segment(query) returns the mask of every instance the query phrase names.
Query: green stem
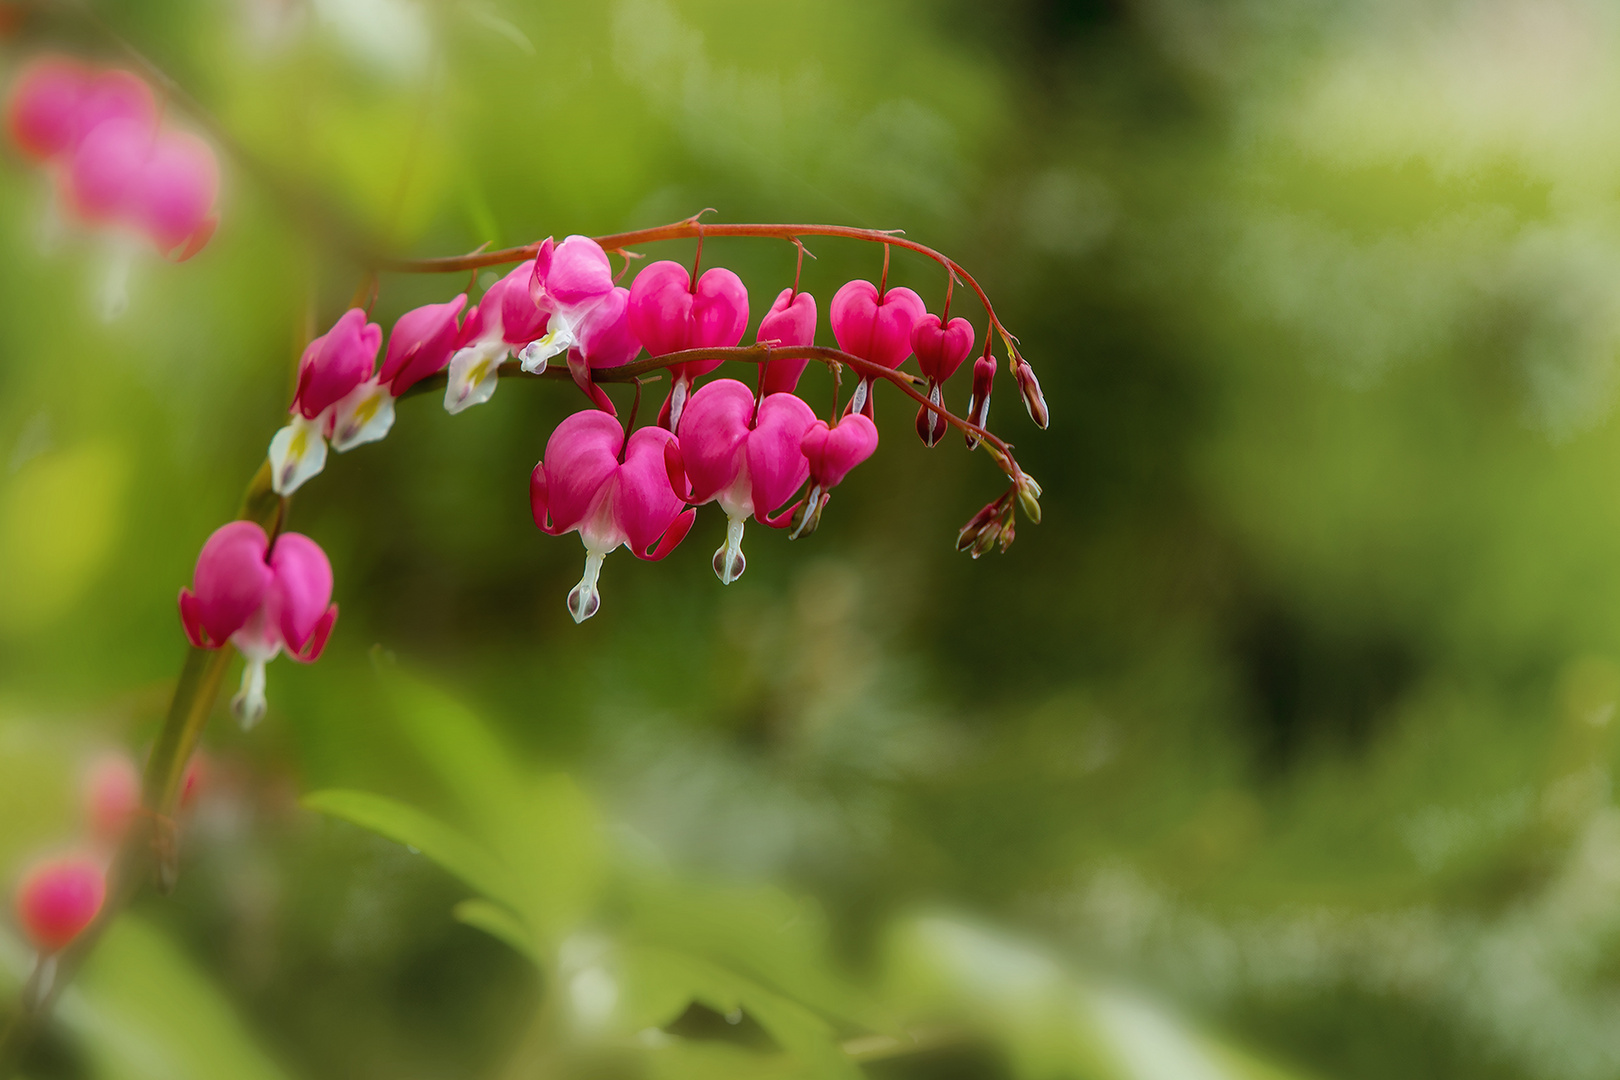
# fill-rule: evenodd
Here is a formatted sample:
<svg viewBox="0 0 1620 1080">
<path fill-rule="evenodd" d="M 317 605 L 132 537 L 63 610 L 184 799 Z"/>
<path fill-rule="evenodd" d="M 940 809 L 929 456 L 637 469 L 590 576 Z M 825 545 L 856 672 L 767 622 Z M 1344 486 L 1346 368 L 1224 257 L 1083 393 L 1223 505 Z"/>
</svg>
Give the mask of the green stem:
<svg viewBox="0 0 1620 1080">
<path fill-rule="evenodd" d="M 105 901 L 94 922 L 58 955 L 51 986 L 39 987 L 31 978 L 16 1011 L 0 1034 L 0 1080 L 11 1077 L 51 1014 L 55 1002 L 94 949 L 104 931 L 138 895 L 143 884 L 155 874 L 161 892 L 172 890 L 177 872 L 177 833 L 175 819 L 187 765 L 212 711 L 234 650 L 226 648 L 208 650 L 189 647 L 164 724 L 150 755 L 143 780 L 142 807 L 113 861 Z M 270 489 L 270 467 L 266 461 L 245 490 L 239 518 L 257 521 L 274 535 L 285 513 L 285 502 Z"/>
</svg>

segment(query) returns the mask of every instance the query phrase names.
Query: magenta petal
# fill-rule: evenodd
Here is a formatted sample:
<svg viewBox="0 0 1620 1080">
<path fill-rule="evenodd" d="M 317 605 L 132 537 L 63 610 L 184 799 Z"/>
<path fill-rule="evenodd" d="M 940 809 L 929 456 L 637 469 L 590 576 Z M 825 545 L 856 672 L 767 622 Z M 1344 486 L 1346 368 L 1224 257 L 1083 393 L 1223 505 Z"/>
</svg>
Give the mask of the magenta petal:
<svg viewBox="0 0 1620 1080">
<path fill-rule="evenodd" d="M 39 162 L 70 151 L 77 138 L 81 102 L 87 94 L 92 76 L 84 66 L 71 59 L 58 56 L 45 56 L 30 62 L 16 78 L 6 105 L 6 125 L 13 142 L 24 155 Z"/>
<path fill-rule="evenodd" d="M 661 427 L 643 427 L 630 436 L 624 463 L 618 468 L 618 483 L 615 495 L 614 515 L 632 550 L 640 554 L 651 550 L 685 509 L 685 504 L 676 495 L 671 485 L 665 461 L 665 445 L 676 437 Z"/>
<path fill-rule="evenodd" d="M 792 346 L 813 346 L 817 320 L 817 309 L 814 297 L 808 291 L 795 294 L 790 287 L 780 293 L 762 320 L 756 336 L 756 342 Z M 762 389 L 765 394 L 793 391 L 810 360 L 771 360 L 764 365 Z"/>
<path fill-rule="evenodd" d="M 580 235 L 571 235 L 555 246 L 540 289 L 541 295 L 535 298 L 542 307 L 554 312 L 582 310 L 595 303 L 612 290 L 614 286 L 610 260 L 605 252 L 593 239 Z"/>
<path fill-rule="evenodd" d="M 268 539 L 261 526 L 249 521 L 235 521 L 220 527 L 206 541 L 196 563 L 190 603 L 183 592 L 181 599 L 182 620 L 193 640 L 205 635 L 210 647 L 217 647 L 244 625 L 265 602 L 272 584 L 273 572 L 266 562 Z M 194 628 L 200 628 L 203 634 L 193 634 Z"/>
<path fill-rule="evenodd" d="M 552 524 L 549 531 L 555 534 L 565 533 L 575 528 L 589 515 L 618 468 L 618 452 L 623 444 L 624 434 L 617 421 L 606 413 L 594 409 L 572 414 L 560 423 L 549 438 L 541 466 L 545 472 L 545 491 Z"/>
<path fill-rule="evenodd" d="M 147 125 L 135 120 L 113 119 L 101 123 L 82 140 L 74 154 L 67 178 L 67 193 L 70 208 L 86 222 L 102 224 L 122 219 L 134 205 L 153 146 L 152 133 Z"/>
<path fill-rule="evenodd" d="M 748 439 L 755 406 L 753 393 L 742 383 L 731 379 L 720 379 L 703 386 L 690 397 L 680 418 L 678 429 L 680 451 L 691 486 L 690 502 L 702 504 L 733 483 L 745 463 L 744 448 Z"/>
<path fill-rule="evenodd" d="M 877 287 L 868 281 L 856 279 L 841 287 L 830 305 L 829 320 L 839 347 L 849 353 L 888 368 L 895 368 L 911 354 L 911 330 L 926 313 L 926 306 L 914 291 L 900 287 L 889 289 L 879 303 Z"/>
<path fill-rule="evenodd" d="M 110 70 L 95 76 L 87 86 L 78 111 L 78 137 L 82 140 L 103 123 L 114 120 L 135 122 L 148 135 L 155 133 L 158 123 L 157 107 L 153 92 L 143 79 L 131 72 L 123 70 Z"/>
<path fill-rule="evenodd" d="M 632 330 L 653 357 L 687 349 L 689 319 L 693 302 L 690 290 L 690 278 L 685 267 L 672 261 L 658 261 L 643 268 L 634 279 L 629 292 L 629 316 Z"/>
<path fill-rule="evenodd" d="M 749 314 L 748 297 L 745 285 L 735 273 L 722 267 L 715 267 L 705 272 L 699 279 L 691 314 L 692 326 L 689 347 L 734 347 L 740 342 L 747 326 Z"/>
<path fill-rule="evenodd" d="M 458 318 L 467 301 L 466 293 L 449 302 L 425 305 L 406 313 L 397 320 L 390 335 L 380 374 L 380 381 L 391 384 L 391 392 L 396 398 L 417 381 L 436 373 L 447 365 L 457 345 L 460 332 Z"/>
<path fill-rule="evenodd" d="M 911 345 L 923 374 L 936 383 L 944 383 L 972 353 L 975 336 L 973 325 L 966 319 L 959 317 L 942 326 L 939 316 L 930 313 L 923 316 L 914 326 L 911 335 Z"/>
<path fill-rule="evenodd" d="M 167 253 L 185 244 L 209 222 L 219 188 L 218 166 L 212 148 L 200 138 L 185 132 L 166 131 L 160 134 L 147 161 L 135 197 L 134 212 L 141 225 L 161 251 Z"/>
<path fill-rule="evenodd" d="M 296 654 L 304 651 L 330 602 L 333 583 L 331 566 L 324 552 L 315 541 L 299 533 L 285 533 L 278 537 L 270 557 L 270 566 L 275 576 L 274 595 L 279 628 L 289 651 Z"/>
<path fill-rule="evenodd" d="M 338 605 L 332 604 L 316 623 L 306 644 L 300 649 L 290 652 L 293 659 L 301 663 L 312 663 L 318 659 L 324 650 L 339 613 Z"/>
<path fill-rule="evenodd" d="M 216 647 L 208 639 L 201 621 L 201 608 L 196 596 L 189 588 L 181 587 L 178 597 L 178 605 L 184 630 L 190 643 L 197 648 L 209 648 Z"/>
<path fill-rule="evenodd" d="M 631 361 L 641 351 L 641 342 L 636 337 L 629 320 L 629 289 L 616 287 L 599 301 L 585 318 L 580 330 L 582 345 L 580 350 L 591 368 L 617 367 Z"/>
<path fill-rule="evenodd" d="M 800 446 L 808 460 L 812 481 L 826 489 L 837 486 L 854 467 L 871 456 L 878 444 L 878 432 L 875 424 L 861 413 L 847 414 L 831 429 L 824 421 L 816 420 L 806 431 Z"/>
<path fill-rule="evenodd" d="M 809 476 L 809 465 L 801 446 L 805 434 L 817 419 L 811 407 L 793 394 L 785 393 L 768 395 L 759 407 L 754 429 L 747 439 L 746 455 L 756 519 L 764 521 L 771 511 L 787 502 Z"/>
<path fill-rule="evenodd" d="M 530 294 L 528 286 L 534 272 L 533 260 L 519 264 L 498 283 L 500 300 L 499 309 L 503 339 L 510 345 L 525 345 L 544 335 L 548 321 L 548 313 L 537 306 Z"/>
<path fill-rule="evenodd" d="M 329 406 L 342 399 L 372 375 L 382 338 L 381 326 L 367 323 L 365 310 L 355 308 L 345 312 L 327 333 L 311 340 L 299 362 L 299 380 L 295 403 L 305 418 L 314 419 Z"/>
</svg>

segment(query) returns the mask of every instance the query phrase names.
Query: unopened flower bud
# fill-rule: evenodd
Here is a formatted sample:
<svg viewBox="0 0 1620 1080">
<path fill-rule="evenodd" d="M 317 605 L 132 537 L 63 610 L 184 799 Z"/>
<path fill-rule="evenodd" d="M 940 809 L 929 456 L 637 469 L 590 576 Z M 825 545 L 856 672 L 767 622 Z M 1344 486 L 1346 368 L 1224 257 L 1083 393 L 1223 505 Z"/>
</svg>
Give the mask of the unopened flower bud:
<svg viewBox="0 0 1620 1080">
<path fill-rule="evenodd" d="M 991 354 L 983 354 L 976 360 L 974 366 L 972 390 L 966 418 L 969 423 L 981 428 L 986 427 L 993 383 L 996 370 L 996 361 Z M 971 449 L 979 444 L 979 438 L 969 432 L 966 436 L 967 445 Z"/>
<path fill-rule="evenodd" d="M 105 900 L 106 884 L 104 871 L 95 860 L 82 856 L 66 856 L 36 865 L 24 877 L 17 892 L 16 909 L 19 923 L 33 944 L 43 953 L 54 953 L 69 945 L 94 919 Z"/>
<path fill-rule="evenodd" d="M 1016 485 L 1018 501 L 1033 524 L 1039 524 L 1041 520 L 1041 508 L 1038 500 L 1041 494 L 1041 489 L 1038 483 L 1027 474 L 1020 472 Z"/>
<path fill-rule="evenodd" d="M 921 405 L 918 411 L 916 421 L 916 430 L 924 446 L 933 447 L 943 438 L 948 426 L 943 416 L 926 405 Z M 942 392 L 938 381 L 930 378 L 927 397 L 929 403 L 935 406 L 942 406 Z"/>
<path fill-rule="evenodd" d="M 108 753 L 97 758 L 85 772 L 83 784 L 84 798 L 90 833 L 97 844 L 109 848 L 115 847 L 123 838 L 140 807 L 140 777 L 135 764 L 126 754 Z"/>
<path fill-rule="evenodd" d="M 968 551 L 974 547 L 985 528 L 998 517 L 1004 504 L 1005 495 L 982 508 L 959 530 L 956 547 L 957 551 Z"/>
<path fill-rule="evenodd" d="M 1038 380 L 1030 364 L 1020 356 L 1014 365 L 1014 372 L 1018 387 L 1025 406 L 1032 420 L 1042 429 L 1047 429 L 1049 421 L 1049 412 Z"/>
</svg>

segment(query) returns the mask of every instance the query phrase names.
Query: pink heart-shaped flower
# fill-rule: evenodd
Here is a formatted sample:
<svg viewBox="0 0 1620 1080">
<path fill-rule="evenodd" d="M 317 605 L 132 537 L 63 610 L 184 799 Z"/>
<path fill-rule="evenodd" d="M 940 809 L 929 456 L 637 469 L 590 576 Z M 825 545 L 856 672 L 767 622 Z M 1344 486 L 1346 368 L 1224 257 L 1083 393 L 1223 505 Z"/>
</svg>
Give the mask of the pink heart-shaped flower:
<svg viewBox="0 0 1620 1080">
<path fill-rule="evenodd" d="M 661 261 L 649 265 L 638 274 L 630 289 L 629 305 L 631 329 L 653 357 L 694 348 L 733 347 L 740 342 L 748 323 L 748 301 L 746 288 L 737 274 L 720 267 L 711 268 L 700 277 L 694 292 L 687 269 L 677 262 Z M 721 361 L 694 361 L 671 368 L 674 378 L 689 380 L 713 370 Z"/>
<path fill-rule="evenodd" d="M 914 326 L 911 335 L 911 345 L 923 374 L 935 383 L 944 383 L 972 352 L 975 336 L 973 325 L 966 318 L 956 317 L 942 327 L 940 317 L 928 312 Z"/>
<path fill-rule="evenodd" d="M 801 449 L 808 461 L 810 480 L 825 490 L 838 485 L 853 468 L 871 456 L 877 447 L 879 439 L 876 425 L 861 413 L 852 413 L 842 417 L 835 426 L 829 427 L 825 421 L 817 420 L 808 427 L 801 440 Z"/>
<path fill-rule="evenodd" d="M 889 289 L 880 299 L 877 286 L 868 281 L 857 279 L 846 283 L 835 295 L 829 309 L 829 320 L 840 349 L 886 368 L 895 368 L 911 354 L 912 327 L 926 314 L 926 305 L 916 293 L 903 287 Z"/>
<path fill-rule="evenodd" d="M 197 559 L 191 588 L 182 588 L 179 595 L 180 614 L 188 637 L 197 647 L 217 648 L 222 645 L 261 608 L 272 585 L 274 574 L 267 562 L 268 539 L 262 527 L 252 521 L 234 521 L 218 528 L 205 543 Z"/>
<path fill-rule="evenodd" d="M 199 249 L 214 229 L 213 210 L 219 187 L 218 165 L 212 148 L 200 138 L 185 132 L 165 131 L 159 135 L 146 162 L 134 195 L 134 217 L 160 251 L 166 254 L 181 248 L 187 258 Z"/>
<path fill-rule="evenodd" d="M 14 81 L 6 106 L 6 125 L 13 142 L 24 156 L 39 162 L 68 152 L 78 139 L 80 106 L 88 91 L 92 78 L 91 72 L 81 64 L 69 58 L 51 55 L 38 58 L 27 65 Z"/>
<path fill-rule="evenodd" d="M 818 313 L 814 297 L 808 292 L 795 292 L 790 287 L 780 293 L 762 320 L 756 336 L 756 342 L 786 346 L 810 346 L 814 344 Z M 763 393 L 793 392 L 810 360 L 784 359 L 765 363 L 762 386 Z"/>
<path fill-rule="evenodd" d="M 390 334 L 379 379 L 390 386 L 390 393 L 396 397 L 420 380 L 436 373 L 447 365 L 457 345 L 460 330 L 458 319 L 467 301 L 467 296 L 463 293 L 450 302 L 424 305 L 406 313 L 397 320 Z"/>
<path fill-rule="evenodd" d="M 327 333 L 312 340 L 306 348 L 299 362 L 299 379 L 294 405 L 306 419 L 315 419 L 330 406 L 341 400 L 373 374 L 377 354 L 383 341 L 380 325 L 368 322 L 364 309 L 354 308 L 344 313 Z"/>
</svg>

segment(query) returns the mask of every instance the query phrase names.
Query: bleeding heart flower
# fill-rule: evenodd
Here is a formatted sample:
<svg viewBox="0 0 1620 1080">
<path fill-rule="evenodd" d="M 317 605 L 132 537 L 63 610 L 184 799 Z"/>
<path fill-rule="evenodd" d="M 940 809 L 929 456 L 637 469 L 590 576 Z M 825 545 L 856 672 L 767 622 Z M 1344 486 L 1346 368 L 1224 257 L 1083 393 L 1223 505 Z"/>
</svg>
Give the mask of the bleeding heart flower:
<svg viewBox="0 0 1620 1080">
<path fill-rule="evenodd" d="M 868 281 L 857 279 L 846 283 L 835 295 L 829 309 L 829 320 L 840 349 L 885 368 L 897 368 L 912 352 L 912 328 L 926 313 L 926 305 L 913 290 L 900 287 L 889 289 L 880 295 L 878 287 Z M 870 419 L 873 415 L 871 396 L 872 377 L 863 374 L 849 403 L 848 412 L 861 412 Z"/>
<path fill-rule="evenodd" d="M 450 302 L 424 305 L 407 312 L 397 320 L 390 334 L 379 377 L 380 382 L 387 385 L 392 396 L 397 398 L 418 381 L 435 374 L 447 366 L 457 345 L 460 332 L 459 318 L 468 298 L 464 292 Z"/>
<path fill-rule="evenodd" d="M 802 505 L 794 514 L 790 534 L 792 540 L 815 531 L 823 509 L 830 498 L 830 490 L 838 485 L 853 468 L 871 456 L 879 442 L 877 426 L 861 412 L 845 414 L 835 425 L 829 426 L 825 421 L 817 420 L 806 430 L 800 445 L 808 463 L 811 486 Z"/>
<path fill-rule="evenodd" d="M 578 344 L 570 348 L 567 355 L 569 370 L 577 386 L 602 410 L 612 416 L 616 416 L 616 409 L 601 387 L 593 381 L 591 373 L 595 369 L 617 367 L 629 362 L 641 351 L 641 345 L 630 326 L 628 315 L 629 289 L 616 286 L 582 318 L 577 328 Z"/>
<path fill-rule="evenodd" d="M 393 398 L 385 381 L 373 373 L 382 340 L 381 326 L 368 322 L 365 311 L 356 307 L 344 313 L 328 332 L 310 341 L 299 362 L 297 388 L 291 409 L 292 422 L 274 435 L 269 447 L 273 490 L 287 496 L 324 468 L 328 438 L 338 453 L 385 437 L 394 420 Z"/>
<path fill-rule="evenodd" d="M 749 312 L 747 290 L 739 277 L 729 270 L 715 266 L 701 275 L 694 287 L 685 266 L 671 261 L 652 262 L 638 274 L 630 289 L 630 321 L 633 332 L 653 357 L 694 348 L 720 348 L 737 346 L 746 330 Z M 695 361 L 671 366 L 673 385 L 660 416 L 660 424 L 672 430 L 676 429 L 694 379 L 715 369 L 721 361 Z"/>
<path fill-rule="evenodd" d="M 218 166 L 212 148 L 200 138 L 185 132 L 169 131 L 159 134 L 146 161 L 132 197 L 132 214 L 136 223 L 161 252 L 179 262 L 190 258 L 207 243 L 219 222 L 214 210 L 219 184 Z"/>
<path fill-rule="evenodd" d="M 536 306 L 528 289 L 537 261 L 531 260 L 519 264 L 488 289 L 463 321 L 456 351 L 451 356 L 444 405 L 452 415 L 489 400 L 497 386 L 499 365 L 516 350 L 524 348 L 546 332 L 548 314 Z M 542 256 L 550 255 L 550 238 L 541 247 Z"/>
<path fill-rule="evenodd" d="M 31 60 L 14 81 L 6 106 L 6 125 L 13 142 L 24 156 L 40 163 L 69 152 L 77 142 L 80 123 L 80 108 L 93 77 L 89 69 L 76 61 L 62 56 L 50 55 Z"/>
<path fill-rule="evenodd" d="M 791 287 L 780 293 L 762 320 L 756 335 L 756 343 L 784 346 L 813 346 L 817 322 L 817 309 L 814 297 L 809 292 L 796 292 Z M 768 395 L 780 392 L 793 392 L 809 361 L 786 359 L 765 362 L 762 378 L 762 393 Z"/>
<path fill-rule="evenodd" d="M 989 353 L 984 353 L 975 361 L 971 394 L 966 419 L 971 423 L 984 429 L 987 425 L 994 378 L 996 371 L 996 362 Z M 972 434 L 966 434 L 965 439 L 969 449 L 976 447 L 980 440 Z"/>
<path fill-rule="evenodd" d="M 192 589 L 182 588 L 178 599 L 182 622 L 191 643 L 198 648 L 219 648 L 229 641 L 245 660 L 241 689 L 231 704 L 246 728 L 264 716 L 265 665 L 284 650 L 294 659 L 305 664 L 319 658 L 338 614 L 337 604 L 330 604 L 333 574 L 324 552 L 312 539 L 297 533 L 281 533 L 272 549 L 262 528 L 254 522 L 236 521 L 221 527 L 207 540 L 197 561 Z"/>
<path fill-rule="evenodd" d="M 76 138 L 82 140 L 101 124 L 110 120 L 135 121 L 145 126 L 149 132 L 155 132 L 158 124 L 158 114 L 155 97 L 149 85 L 140 77 L 129 71 L 114 69 L 95 74 L 88 83 L 78 105 Z"/>
<path fill-rule="evenodd" d="M 1045 429 L 1049 423 L 1049 412 L 1038 380 L 1030 364 L 1019 356 L 1014 366 L 1014 376 L 1027 412 L 1031 418 L 1040 428 Z"/>
<path fill-rule="evenodd" d="M 928 379 L 927 398 L 936 407 L 942 405 L 942 385 L 972 352 L 975 334 L 972 324 L 959 316 L 942 327 L 940 317 L 930 313 L 924 315 L 912 328 L 911 345 L 923 373 Z M 925 445 L 932 447 L 943 437 L 948 425 L 942 417 L 926 406 L 920 406 L 915 427 Z"/>
<path fill-rule="evenodd" d="M 813 410 L 790 392 L 768 395 L 756 405 L 754 395 L 742 382 L 723 378 L 701 387 L 689 399 L 680 421 L 678 442 L 672 442 L 665 458 L 673 481 L 684 475 L 691 486 L 686 500 L 696 506 L 717 500 L 728 517 L 727 540 L 714 555 L 713 566 L 723 583 L 729 584 L 743 574 L 747 563 L 740 548 L 746 520 L 751 516 L 772 527 L 786 526 L 791 510 L 773 518 L 770 513 L 787 503 L 811 472 L 800 444 L 806 432 L 816 421 Z"/>
<path fill-rule="evenodd" d="M 626 443 L 624 432 L 612 417 L 594 409 L 570 415 L 552 432 L 544 456 L 531 475 L 531 506 L 537 527 L 554 536 L 578 531 L 587 553 L 584 577 L 568 595 L 567 608 L 577 624 L 595 614 L 601 604 L 597 581 L 605 555 L 624 544 L 640 559 L 661 560 L 685 537 L 695 515 L 674 492 L 665 466 L 665 446 L 676 442 L 675 436 L 664 429 L 649 427 L 636 430 Z"/>
<path fill-rule="evenodd" d="M 524 371 L 544 371 L 548 359 L 580 346 L 584 333 L 584 322 L 599 304 L 612 295 L 614 288 L 611 264 L 607 254 L 592 238 L 571 234 L 553 248 L 547 240 L 538 253 L 529 277 L 528 294 L 535 305 L 550 316 L 547 333 L 524 348 L 520 357 Z"/>
<path fill-rule="evenodd" d="M 130 219 L 146 166 L 152 154 L 155 134 L 150 124 L 140 119 L 114 118 L 103 121 L 84 135 L 73 154 L 65 180 L 68 209 L 79 219 L 91 225 L 111 225 Z"/>
<path fill-rule="evenodd" d="M 125 753 L 109 752 L 98 756 L 85 771 L 83 782 L 84 803 L 91 836 L 97 845 L 105 849 L 114 848 L 122 839 L 140 806 L 141 784 L 139 773 L 134 761 Z"/>
<path fill-rule="evenodd" d="M 66 856 L 48 860 L 33 866 L 21 879 L 16 898 L 17 919 L 32 943 L 42 954 L 54 954 L 67 946 L 95 919 L 105 899 L 106 887 L 105 874 L 99 862 L 86 856 Z"/>
</svg>

